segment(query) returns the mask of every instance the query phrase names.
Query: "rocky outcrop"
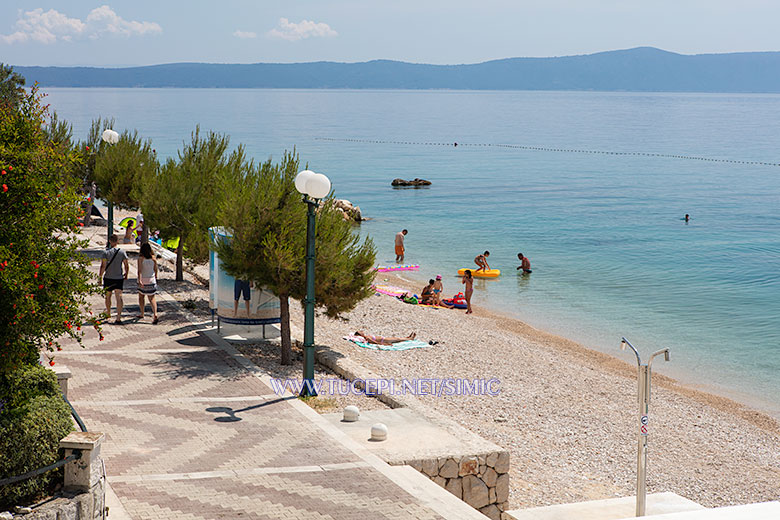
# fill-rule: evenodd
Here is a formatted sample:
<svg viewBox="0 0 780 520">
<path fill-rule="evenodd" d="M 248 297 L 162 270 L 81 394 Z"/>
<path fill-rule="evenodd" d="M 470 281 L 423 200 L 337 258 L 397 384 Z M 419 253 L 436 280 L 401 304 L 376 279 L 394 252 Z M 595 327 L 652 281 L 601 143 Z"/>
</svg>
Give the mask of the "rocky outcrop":
<svg viewBox="0 0 780 520">
<path fill-rule="evenodd" d="M 361 212 L 360 207 L 353 205 L 349 200 L 335 199 L 332 202 L 333 206 L 343 214 L 345 220 L 349 221 L 360 222 L 367 219 L 363 218 Z"/>
<path fill-rule="evenodd" d="M 412 180 L 407 180 L 396 178 L 390 184 L 395 187 L 398 186 L 410 186 L 414 187 L 423 186 L 428 186 L 432 184 L 430 181 L 422 179 L 416 178 Z"/>
</svg>

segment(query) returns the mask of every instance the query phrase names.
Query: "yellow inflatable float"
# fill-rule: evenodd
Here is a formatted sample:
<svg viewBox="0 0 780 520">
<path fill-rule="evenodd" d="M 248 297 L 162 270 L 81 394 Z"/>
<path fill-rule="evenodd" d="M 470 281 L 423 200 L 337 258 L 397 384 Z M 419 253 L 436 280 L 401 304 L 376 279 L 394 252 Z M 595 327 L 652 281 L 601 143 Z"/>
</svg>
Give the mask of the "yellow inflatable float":
<svg viewBox="0 0 780 520">
<path fill-rule="evenodd" d="M 479 270 L 471 268 L 463 268 L 458 270 L 458 275 L 463 276 L 466 270 L 470 270 L 473 277 L 480 278 L 496 278 L 500 276 L 501 272 L 499 269 Z"/>
</svg>

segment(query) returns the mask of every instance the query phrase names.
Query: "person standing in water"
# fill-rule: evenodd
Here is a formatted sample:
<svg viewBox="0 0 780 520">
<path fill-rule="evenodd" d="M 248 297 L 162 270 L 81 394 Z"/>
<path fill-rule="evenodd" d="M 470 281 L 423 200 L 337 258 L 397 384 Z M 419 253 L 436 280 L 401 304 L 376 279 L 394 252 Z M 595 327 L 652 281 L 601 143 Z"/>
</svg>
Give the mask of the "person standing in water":
<svg viewBox="0 0 780 520">
<path fill-rule="evenodd" d="M 405 235 L 409 232 L 405 229 L 404 229 L 395 235 L 395 245 L 396 263 L 402 263 L 404 259 L 405 249 L 404 245 L 404 241 Z"/>
<path fill-rule="evenodd" d="M 471 302 L 471 298 L 473 291 L 473 278 L 472 274 L 470 270 L 466 270 L 462 278 L 462 283 L 465 284 L 465 297 L 467 304 L 467 309 L 466 314 L 472 313 Z"/>
<path fill-rule="evenodd" d="M 477 256 L 474 260 L 479 267 L 476 271 L 483 271 L 490 270 L 490 266 L 487 262 L 487 258 L 490 254 L 489 251 L 484 251 L 484 253 Z"/>
<path fill-rule="evenodd" d="M 530 260 L 521 253 L 518 253 L 517 257 L 521 261 L 521 265 L 517 267 L 517 271 L 522 269 L 523 274 L 528 274 L 532 273 L 531 268 Z"/>
</svg>

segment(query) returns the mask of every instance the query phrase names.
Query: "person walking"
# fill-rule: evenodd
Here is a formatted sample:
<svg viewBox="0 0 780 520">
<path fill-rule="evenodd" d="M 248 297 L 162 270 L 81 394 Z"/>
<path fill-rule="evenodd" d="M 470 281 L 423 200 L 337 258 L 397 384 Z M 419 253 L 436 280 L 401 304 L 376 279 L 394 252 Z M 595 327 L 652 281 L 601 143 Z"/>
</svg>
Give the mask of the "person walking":
<svg viewBox="0 0 780 520">
<path fill-rule="evenodd" d="M 467 309 L 466 314 L 470 314 L 473 312 L 471 306 L 471 298 L 473 291 L 473 277 L 471 271 L 467 269 L 464 274 L 462 278 L 462 283 L 465 284 L 465 297 L 467 304 Z"/>
<path fill-rule="evenodd" d="M 404 229 L 395 235 L 395 245 L 396 263 L 402 263 L 404 259 L 405 250 L 404 243 L 404 239 L 408 232 L 406 229 Z"/>
<path fill-rule="evenodd" d="M 104 288 L 106 292 L 105 301 L 106 306 L 107 318 L 111 319 L 111 304 L 112 294 L 116 294 L 116 317 L 115 324 L 122 325 L 121 314 L 123 306 L 122 293 L 124 280 L 127 279 L 129 272 L 129 263 L 127 253 L 123 250 L 117 247 L 118 241 L 118 235 L 112 234 L 109 239 L 109 248 L 104 252 L 99 271 L 99 276 L 103 281 Z"/>
<path fill-rule="evenodd" d="M 150 243 L 146 242 L 141 245 L 137 268 L 138 276 L 138 294 L 140 313 L 140 319 L 144 318 L 145 305 L 144 298 L 148 298 L 153 314 L 153 324 L 158 324 L 158 319 L 156 298 L 158 267 L 157 261 L 153 254 Z"/>
<path fill-rule="evenodd" d="M 529 274 L 532 272 L 531 267 L 530 260 L 521 253 L 518 253 L 517 257 L 521 261 L 521 265 L 517 267 L 517 271 L 522 269 L 523 274 Z"/>
</svg>

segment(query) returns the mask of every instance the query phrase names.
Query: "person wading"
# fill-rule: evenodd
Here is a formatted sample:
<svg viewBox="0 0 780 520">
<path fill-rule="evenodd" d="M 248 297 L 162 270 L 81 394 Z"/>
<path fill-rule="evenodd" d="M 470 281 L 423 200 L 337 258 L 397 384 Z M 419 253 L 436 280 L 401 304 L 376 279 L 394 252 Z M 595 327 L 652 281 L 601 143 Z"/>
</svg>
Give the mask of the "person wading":
<svg viewBox="0 0 780 520">
<path fill-rule="evenodd" d="M 404 229 L 395 235 L 395 245 L 396 263 L 402 263 L 404 259 L 405 250 L 404 245 L 404 241 L 405 235 L 409 232 L 405 229 Z"/>
</svg>

